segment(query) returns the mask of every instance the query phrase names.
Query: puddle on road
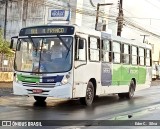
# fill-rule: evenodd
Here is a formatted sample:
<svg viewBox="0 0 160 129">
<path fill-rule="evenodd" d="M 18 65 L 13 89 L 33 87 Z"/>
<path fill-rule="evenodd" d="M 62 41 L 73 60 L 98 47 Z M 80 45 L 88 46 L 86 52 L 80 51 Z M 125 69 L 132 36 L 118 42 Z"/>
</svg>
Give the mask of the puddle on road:
<svg viewBox="0 0 160 129">
<path fill-rule="evenodd" d="M 160 110 L 160 104 L 158 104 L 156 105 L 143 108 L 133 111 L 122 113 L 116 115 L 115 114 L 113 118 L 113 116 L 109 118 L 109 117 L 106 119 L 111 120 L 132 120 L 139 117 L 146 115 L 146 114 L 150 114 L 156 111 Z"/>
<path fill-rule="evenodd" d="M 7 97 L 9 96 L 3 96 L 1 97 L 0 98 L 0 106 L 5 106 L 3 105 L 8 106 L 16 107 L 14 106 L 19 107 L 32 107 L 30 108 L 37 107 L 44 107 L 42 106 L 47 107 L 53 107 L 58 104 L 64 102 L 68 100 L 57 99 L 51 98 L 48 97 L 45 103 L 40 104 L 35 101 L 33 97 L 24 96 L 18 97 L 20 96 Z M 47 102 L 48 101 L 50 102 Z"/>
</svg>

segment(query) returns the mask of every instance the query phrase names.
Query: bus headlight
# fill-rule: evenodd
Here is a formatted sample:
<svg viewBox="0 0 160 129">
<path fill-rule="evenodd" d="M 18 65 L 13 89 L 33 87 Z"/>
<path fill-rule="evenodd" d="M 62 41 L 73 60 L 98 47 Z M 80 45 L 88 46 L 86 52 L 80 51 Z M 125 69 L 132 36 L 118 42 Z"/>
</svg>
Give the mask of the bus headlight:
<svg viewBox="0 0 160 129">
<path fill-rule="evenodd" d="M 62 85 L 66 84 L 70 81 L 68 81 L 70 77 L 71 76 L 67 74 L 67 75 L 64 76 L 61 82 Z"/>
<path fill-rule="evenodd" d="M 68 79 L 64 78 L 66 79 L 63 79 L 61 83 L 63 84 L 63 85 L 68 83 Z"/>
</svg>

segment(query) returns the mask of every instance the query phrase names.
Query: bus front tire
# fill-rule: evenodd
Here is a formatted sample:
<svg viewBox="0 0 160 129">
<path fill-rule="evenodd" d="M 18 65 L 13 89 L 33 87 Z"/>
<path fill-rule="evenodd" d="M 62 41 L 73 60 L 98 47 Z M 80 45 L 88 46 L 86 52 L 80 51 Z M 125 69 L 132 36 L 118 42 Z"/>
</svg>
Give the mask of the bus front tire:
<svg viewBox="0 0 160 129">
<path fill-rule="evenodd" d="M 81 98 L 80 99 L 80 103 L 83 105 L 91 106 L 93 102 L 94 96 L 94 90 L 95 90 L 93 85 L 92 82 L 88 82 L 87 88 L 86 91 L 86 96 Z"/>
<path fill-rule="evenodd" d="M 34 99 L 38 102 L 44 102 L 45 101 L 47 97 L 38 96 L 34 96 Z"/>
</svg>

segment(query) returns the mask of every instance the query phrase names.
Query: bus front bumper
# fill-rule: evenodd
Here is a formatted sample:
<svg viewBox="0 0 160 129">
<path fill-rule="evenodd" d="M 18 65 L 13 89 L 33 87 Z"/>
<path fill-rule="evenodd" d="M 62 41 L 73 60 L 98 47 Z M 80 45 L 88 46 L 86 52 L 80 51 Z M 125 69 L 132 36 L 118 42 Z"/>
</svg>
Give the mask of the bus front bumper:
<svg viewBox="0 0 160 129">
<path fill-rule="evenodd" d="M 23 86 L 23 84 L 21 83 L 13 82 L 13 94 L 16 95 L 20 95 L 35 96 L 53 97 L 58 98 L 65 98 L 69 99 L 72 98 L 72 86 L 71 84 L 67 84 L 53 87 L 54 88 L 35 87 L 27 86 Z M 42 91 L 38 93 L 33 92 L 36 91 Z"/>
</svg>

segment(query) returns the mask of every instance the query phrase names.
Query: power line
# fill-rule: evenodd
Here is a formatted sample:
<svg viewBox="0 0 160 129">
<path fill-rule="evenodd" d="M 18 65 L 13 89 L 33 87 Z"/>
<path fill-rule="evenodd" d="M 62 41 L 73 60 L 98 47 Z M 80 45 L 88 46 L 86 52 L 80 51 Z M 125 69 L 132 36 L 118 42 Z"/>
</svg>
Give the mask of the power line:
<svg viewBox="0 0 160 129">
<path fill-rule="evenodd" d="M 160 7 L 159 7 L 156 5 L 147 0 L 144 0 L 147 2 L 151 5 L 155 7 L 160 10 Z"/>
</svg>

